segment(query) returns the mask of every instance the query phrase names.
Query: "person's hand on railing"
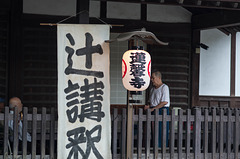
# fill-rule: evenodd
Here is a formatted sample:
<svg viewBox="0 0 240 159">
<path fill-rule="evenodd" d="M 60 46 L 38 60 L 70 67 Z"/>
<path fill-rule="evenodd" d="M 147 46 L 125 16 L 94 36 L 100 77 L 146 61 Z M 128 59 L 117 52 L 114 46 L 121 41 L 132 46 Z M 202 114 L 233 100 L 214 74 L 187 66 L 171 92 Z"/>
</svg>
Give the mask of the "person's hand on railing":
<svg viewBox="0 0 240 159">
<path fill-rule="evenodd" d="M 150 106 L 149 105 L 145 105 L 144 108 L 144 110 L 146 110 L 150 108 Z"/>
</svg>

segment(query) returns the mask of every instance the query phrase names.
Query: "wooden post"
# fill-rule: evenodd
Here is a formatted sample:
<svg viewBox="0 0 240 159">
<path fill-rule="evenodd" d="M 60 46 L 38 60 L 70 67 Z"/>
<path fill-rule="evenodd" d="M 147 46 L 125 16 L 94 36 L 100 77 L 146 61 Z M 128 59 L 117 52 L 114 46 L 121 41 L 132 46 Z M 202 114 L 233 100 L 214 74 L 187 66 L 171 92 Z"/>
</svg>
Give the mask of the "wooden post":
<svg viewBox="0 0 240 159">
<path fill-rule="evenodd" d="M 55 110 L 52 106 L 51 110 L 51 114 L 50 129 L 50 159 L 54 159 L 54 150 L 55 146 L 54 148 L 55 138 Z"/>
<path fill-rule="evenodd" d="M 122 150 L 121 155 L 121 159 L 124 159 L 126 156 L 126 130 L 127 118 L 126 109 L 124 109 L 126 108 L 122 109 L 122 129 L 123 131 L 121 133 L 122 137 L 121 142 L 121 152 Z"/>
<path fill-rule="evenodd" d="M 9 120 L 9 107 L 5 107 L 5 109 L 4 113 L 5 111 L 4 115 L 5 113 L 4 118 L 4 148 L 3 153 L 4 151 L 3 158 L 5 158 L 3 159 L 8 158 L 8 147 L 9 139 L 8 141 L 9 135 L 9 125 L 8 127 L 9 123 L 8 124 Z M 11 154 L 11 149 L 10 152 Z"/>
<path fill-rule="evenodd" d="M 194 137 L 194 158 L 196 159 L 200 159 L 200 147 L 201 131 L 201 110 L 199 109 L 195 109 L 195 123 L 194 134 L 195 132 Z"/>
<path fill-rule="evenodd" d="M 77 9 L 76 7 L 77 17 L 76 17 L 77 19 L 77 23 L 80 24 L 89 24 L 89 0 L 77 0 L 77 6 L 76 4 Z"/>
<path fill-rule="evenodd" d="M 118 123 L 117 119 L 118 113 L 118 109 L 114 108 L 113 115 L 113 119 L 114 119 L 112 123 L 113 124 L 112 126 L 114 131 L 112 135 L 113 135 L 112 138 L 113 136 L 113 141 L 112 139 L 113 145 L 112 151 L 113 155 L 112 153 L 113 157 L 112 155 L 113 158 L 117 158 L 117 131 Z"/>
<path fill-rule="evenodd" d="M 200 42 L 200 31 L 193 31 L 192 36 L 193 41 L 192 44 L 193 48 L 192 53 L 192 61 L 191 66 L 192 64 L 191 79 L 191 84 L 192 88 L 191 91 L 192 97 L 191 102 L 192 100 L 191 105 L 192 107 L 197 106 L 199 106 L 200 102 L 199 101 L 199 66 L 200 54 L 196 53 L 196 44 Z"/>
<path fill-rule="evenodd" d="M 125 158 L 130 159 L 132 159 L 132 126 L 133 110 L 133 105 L 129 103 L 130 91 L 127 91 L 127 157 Z"/>
<path fill-rule="evenodd" d="M 127 146 L 126 144 L 127 148 L 126 146 L 127 150 L 127 154 L 126 158 L 128 159 L 132 159 L 132 140 L 133 142 L 132 137 L 132 126 L 133 120 L 132 122 L 133 116 L 133 105 L 129 103 L 130 91 L 127 91 Z M 130 40 L 128 43 L 128 48 L 131 49 L 134 45 L 134 40 Z"/>
<path fill-rule="evenodd" d="M 171 114 L 171 124 L 170 139 L 170 144 L 169 149 L 170 147 L 170 158 L 173 159 L 174 159 L 174 149 L 175 135 L 175 109 L 172 109 Z"/>
<path fill-rule="evenodd" d="M 20 98 L 22 98 L 23 94 L 23 80 L 22 76 L 23 62 L 22 41 L 22 12 L 23 0 L 17 0 L 19 1 L 12 0 L 10 1 L 11 5 L 10 24 L 11 24 L 9 28 L 9 38 L 10 38 L 9 42 L 8 63 L 8 92 L 8 97 L 16 96 Z"/>
<path fill-rule="evenodd" d="M 27 121 L 28 109 L 29 108 L 25 107 L 23 109 L 23 118 L 22 125 L 23 123 L 22 132 L 23 130 L 22 135 L 22 155 L 23 159 L 26 159 L 27 157 L 27 145 L 28 147 L 27 140 L 27 135 L 28 123 Z"/>
<path fill-rule="evenodd" d="M 186 151 L 185 149 L 186 154 L 186 158 L 189 159 L 190 157 L 190 147 L 191 143 L 190 145 L 191 141 L 191 109 L 187 109 L 187 118 L 186 116 L 187 120 L 186 123 L 187 123 L 186 138 L 186 142 L 185 140 L 186 144 Z"/>
<path fill-rule="evenodd" d="M 32 111 L 32 134 L 31 132 L 32 137 L 31 148 L 32 150 L 31 151 L 32 159 L 36 159 L 36 149 L 37 141 L 36 143 L 37 139 L 36 141 L 37 135 L 37 109 L 35 106 Z"/>
<path fill-rule="evenodd" d="M 234 136 L 235 137 L 234 144 L 234 158 L 238 158 L 239 154 L 238 156 L 239 152 L 239 147 L 238 149 L 239 145 L 239 111 L 236 107 L 235 110 L 235 126 L 234 133 L 235 131 Z"/>
<path fill-rule="evenodd" d="M 143 132 L 142 134 L 143 130 L 143 122 L 142 118 L 143 114 L 143 109 L 139 109 L 138 118 L 138 147 L 137 154 L 137 158 L 141 158 L 142 156 L 142 146 Z"/>
<path fill-rule="evenodd" d="M 211 139 L 212 143 L 211 147 L 212 151 L 212 158 L 215 159 L 216 159 L 216 110 L 215 107 L 212 111 L 212 130 L 211 134 L 212 132 L 211 136 L 212 134 Z"/>
<path fill-rule="evenodd" d="M 232 116 L 232 112 L 230 108 L 228 108 L 227 119 L 227 128 L 226 126 L 227 130 L 227 138 L 228 136 L 227 143 L 227 158 L 231 158 L 231 148 L 232 134 L 232 121 L 231 120 Z"/>
<path fill-rule="evenodd" d="M 235 96 L 235 87 L 236 83 L 235 79 L 236 75 L 236 32 L 232 32 L 231 35 L 231 61 L 230 68 L 231 72 L 229 73 L 231 73 L 230 80 L 230 96 L 233 97 Z M 235 107 L 236 103 L 235 104 L 235 100 L 234 98 L 230 98 L 230 107 Z"/>
<path fill-rule="evenodd" d="M 209 115 L 208 109 L 205 109 L 204 112 L 204 158 L 208 158 L 208 144 L 209 136 L 208 133 L 209 135 L 208 129 L 208 127 L 209 123 L 208 125 L 209 120 L 208 117 L 209 117 L 208 113 Z"/>
<path fill-rule="evenodd" d="M 40 153 L 41 157 L 40 155 L 41 158 L 45 158 L 45 154 L 46 140 L 46 108 L 44 107 L 42 108 L 41 123 L 41 155 Z"/>
</svg>

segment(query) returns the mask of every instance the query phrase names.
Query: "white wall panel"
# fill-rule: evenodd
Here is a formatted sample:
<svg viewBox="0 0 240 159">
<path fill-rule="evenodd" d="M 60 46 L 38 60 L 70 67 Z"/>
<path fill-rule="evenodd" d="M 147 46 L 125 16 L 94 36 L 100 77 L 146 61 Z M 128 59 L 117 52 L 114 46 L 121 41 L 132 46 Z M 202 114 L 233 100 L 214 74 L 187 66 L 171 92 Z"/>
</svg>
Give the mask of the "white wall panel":
<svg viewBox="0 0 240 159">
<path fill-rule="evenodd" d="M 107 5 L 107 18 L 125 19 L 140 19 L 140 13 L 141 5 L 136 3 L 129 3 L 113 2 L 108 2 Z"/>
<path fill-rule="evenodd" d="M 240 96 L 240 33 L 237 33 L 236 46 L 236 83 L 235 94 L 236 96 Z"/>
<path fill-rule="evenodd" d="M 68 16 L 75 15 L 76 13 L 76 0 L 23 0 L 23 13 L 36 14 L 51 15 Z M 100 15 L 100 2 L 94 1 L 90 1 L 90 11 L 89 13 L 90 17 L 99 17 Z"/>
<path fill-rule="evenodd" d="M 200 78 L 199 93 L 200 95 L 221 96 L 229 96 L 230 94 L 230 47 L 231 37 L 226 35 L 220 31 L 216 29 L 213 29 L 209 30 L 201 31 L 201 43 L 203 43 L 209 46 L 208 50 L 200 49 Z"/>
<path fill-rule="evenodd" d="M 147 19 L 148 21 L 161 22 L 173 22 L 171 23 L 178 22 L 184 22 L 188 23 L 191 22 L 191 16 L 192 16 L 191 12 L 188 11 L 182 7 L 178 6 L 174 6 L 158 5 L 148 5 L 147 10 Z"/>
</svg>

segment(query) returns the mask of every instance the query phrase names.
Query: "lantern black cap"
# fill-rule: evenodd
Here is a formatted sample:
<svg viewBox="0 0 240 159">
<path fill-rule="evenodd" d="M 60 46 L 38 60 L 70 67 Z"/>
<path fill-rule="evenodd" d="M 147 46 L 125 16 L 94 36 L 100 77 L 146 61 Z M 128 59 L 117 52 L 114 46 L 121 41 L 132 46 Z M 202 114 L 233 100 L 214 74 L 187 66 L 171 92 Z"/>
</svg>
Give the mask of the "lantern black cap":
<svg viewBox="0 0 240 159">
<path fill-rule="evenodd" d="M 125 41 L 133 39 L 134 40 L 140 40 L 146 43 L 146 44 L 150 44 L 150 45 L 154 44 L 161 45 L 168 45 L 168 42 L 163 42 L 158 39 L 153 33 L 146 31 L 146 29 L 144 28 L 142 28 L 141 31 L 137 31 L 122 33 L 118 35 L 115 39 L 107 40 L 104 41 L 110 43 L 116 41 Z"/>
<path fill-rule="evenodd" d="M 132 46 L 131 49 L 134 50 L 143 50 L 143 46 Z"/>
</svg>

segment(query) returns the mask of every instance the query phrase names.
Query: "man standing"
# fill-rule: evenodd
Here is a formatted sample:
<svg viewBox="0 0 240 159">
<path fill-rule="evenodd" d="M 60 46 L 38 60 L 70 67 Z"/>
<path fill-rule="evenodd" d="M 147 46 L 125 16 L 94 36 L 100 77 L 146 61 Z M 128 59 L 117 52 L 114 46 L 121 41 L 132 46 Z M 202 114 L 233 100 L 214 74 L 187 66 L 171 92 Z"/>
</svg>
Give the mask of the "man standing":
<svg viewBox="0 0 240 159">
<path fill-rule="evenodd" d="M 162 76 L 160 71 L 153 71 L 152 73 L 151 80 L 153 87 L 150 91 L 149 101 L 149 105 L 147 105 L 145 106 L 145 110 L 148 109 L 150 109 L 152 113 L 153 114 L 154 114 L 154 110 L 159 109 L 159 115 L 162 115 L 163 109 L 167 109 L 167 114 L 169 114 L 170 98 L 169 91 L 169 87 L 165 84 L 162 81 Z M 158 146 L 161 147 L 162 129 L 162 122 L 159 122 L 159 139 Z M 167 122 L 167 135 L 166 144 L 168 147 L 168 136 L 169 122 Z"/>
</svg>

